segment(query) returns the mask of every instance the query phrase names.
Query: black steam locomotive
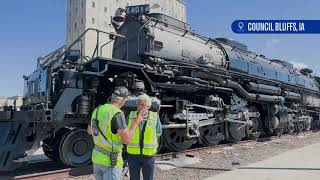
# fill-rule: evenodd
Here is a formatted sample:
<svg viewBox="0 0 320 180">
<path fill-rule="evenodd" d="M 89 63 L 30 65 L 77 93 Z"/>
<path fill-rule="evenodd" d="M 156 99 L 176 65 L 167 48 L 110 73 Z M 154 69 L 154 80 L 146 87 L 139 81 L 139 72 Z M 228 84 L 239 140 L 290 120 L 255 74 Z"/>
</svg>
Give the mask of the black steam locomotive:
<svg viewBox="0 0 320 180">
<path fill-rule="evenodd" d="M 257 138 L 263 134 L 280 134 L 308 130 L 319 123 L 320 101 L 319 78 L 312 76 L 311 70 L 298 71 L 290 63 L 275 59 L 271 60 L 247 50 L 246 46 L 235 41 L 223 38 L 212 39 L 194 33 L 187 24 L 162 14 L 128 13 L 120 19 L 124 22 L 115 23 L 117 33 L 104 32 L 94 29 L 88 29 L 73 43 L 68 47 L 63 47 L 38 61 L 38 69 L 25 79 L 25 90 L 23 104 L 20 111 L 16 111 L 15 106 L 0 113 L 0 171 L 12 170 L 28 161 L 33 152 L 42 145 L 45 155 L 54 160 L 58 160 L 70 166 L 81 166 L 90 163 L 91 153 L 93 145 L 91 137 L 85 132 L 92 110 L 98 105 L 106 102 L 114 87 L 122 85 L 128 87 L 132 94 L 125 108 L 126 112 L 134 107 L 135 93 L 143 91 L 161 100 L 161 106 L 155 98 L 152 108 L 160 111 L 164 132 L 161 139 L 163 147 L 173 151 L 186 150 L 196 143 L 208 146 L 217 144 L 223 140 L 238 142 L 244 138 Z M 73 48 L 89 32 L 97 35 L 106 34 L 114 43 L 112 59 L 100 57 L 101 45 L 97 42 L 92 58 L 88 59 L 82 55 L 82 51 Z"/>
</svg>

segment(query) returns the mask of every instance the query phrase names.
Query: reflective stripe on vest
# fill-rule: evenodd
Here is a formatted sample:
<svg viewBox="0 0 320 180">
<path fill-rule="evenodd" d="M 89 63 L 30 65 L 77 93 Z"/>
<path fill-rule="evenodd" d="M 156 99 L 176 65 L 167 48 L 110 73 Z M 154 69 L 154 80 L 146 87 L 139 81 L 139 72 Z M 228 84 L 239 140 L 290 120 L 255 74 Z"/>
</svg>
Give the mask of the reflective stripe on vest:
<svg viewBox="0 0 320 180">
<path fill-rule="evenodd" d="M 110 159 L 110 155 L 109 155 L 104 152 L 119 152 L 120 155 L 118 156 L 117 161 L 117 167 L 122 167 L 123 163 L 122 157 L 121 157 L 123 145 L 120 136 L 117 134 L 113 134 L 111 130 L 111 123 L 114 116 L 118 113 L 123 113 L 120 109 L 115 106 L 111 104 L 105 104 L 99 108 L 98 116 L 99 126 L 100 129 L 107 139 L 106 140 L 100 132 L 98 136 L 93 136 L 95 147 L 92 154 L 92 159 L 93 163 L 105 166 L 111 166 Z M 94 118 L 97 110 L 97 109 L 93 112 L 93 116 Z M 91 126 L 92 128 L 92 123 Z"/>
<path fill-rule="evenodd" d="M 158 120 L 158 113 L 149 111 L 147 120 L 144 132 L 143 144 L 142 153 L 143 155 L 152 156 L 156 154 L 158 146 L 158 141 L 156 133 L 157 126 Z M 127 152 L 130 154 L 140 154 L 140 130 L 141 132 L 140 125 L 136 128 L 133 138 L 132 136 L 132 138 L 131 142 L 127 147 Z M 128 124 L 129 128 L 131 127 L 133 120 L 137 115 L 137 111 L 131 111 L 129 115 L 129 119 Z"/>
</svg>

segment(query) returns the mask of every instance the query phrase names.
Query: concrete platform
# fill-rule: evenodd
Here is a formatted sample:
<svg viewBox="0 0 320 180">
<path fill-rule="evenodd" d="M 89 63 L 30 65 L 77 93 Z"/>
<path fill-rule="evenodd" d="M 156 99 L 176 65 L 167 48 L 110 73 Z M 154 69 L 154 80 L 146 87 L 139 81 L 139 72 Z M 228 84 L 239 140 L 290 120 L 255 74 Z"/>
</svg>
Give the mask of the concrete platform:
<svg viewBox="0 0 320 180">
<path fill-rule="evenodd" d="M 293 150 L 259 162 L 225 173 L 204 179 L 207 180 L 320 180 L 320 142 L 300 149 Z"/>
<path fill-rule="evenodd" d="M 31 163 L 33 162 L 37 162 L 41 161 L 41 162 L 45 161 L 49 161 L 50 160 L 44 153 L 42 148 L 40 148 L 32 155 L 31 155 L 30 159 Z"/>
</svg>

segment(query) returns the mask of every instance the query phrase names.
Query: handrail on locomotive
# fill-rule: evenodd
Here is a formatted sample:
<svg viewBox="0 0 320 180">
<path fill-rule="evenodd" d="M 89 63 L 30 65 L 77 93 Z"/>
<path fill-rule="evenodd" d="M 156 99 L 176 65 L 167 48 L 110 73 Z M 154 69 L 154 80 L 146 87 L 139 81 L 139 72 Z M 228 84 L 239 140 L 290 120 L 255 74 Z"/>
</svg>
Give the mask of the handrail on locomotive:
<svg viewBox="0 0 320 180">
<path fill-rule="evenodd" d="M 126 37 L 115 33 L 102 31 L 97 29 L 92 28 L 88 28 L 75 40 L 55 59 L 50 62 L 47 66 L 48 66 L 49 71 L 53 71 L 51 67 L 63 57 L 67 54 L 66 53 L 70 51 L 74 45 L 76 45 L 80 40 L 81 44 L 81 47 L 83 46 L 82 38 L 89 32 L 91 31 L 95 31 L 96 33 L 96 46 L 91 59 L 92 59 L 95 57 L 99 57 L 99 48 L 100 44 L 99 42 L 100 40 L 99 35 L 100 33 L 110 35 L 109 37 L 112 41 L 114 36 L 126 39 L 127 43 L 127 55 L 128 53 L 128 41 Z M 48 109 L 49 104 L 49 100 L 51 89 L 51 76 L 48 76 L 48 90 L 46 94 L 46 108 Z M 107 44 L 101 45 L 100 52 L 102 56 L 102 48 Z M 82 56 L 83 52 L 83 49 L 82 48 L 80 49 L 80 53 Z M 85 57 L 81 56 L 81 59 Z M 128 61 L 128 56 L 126 56 L 127 58 Z"/>
</svg>

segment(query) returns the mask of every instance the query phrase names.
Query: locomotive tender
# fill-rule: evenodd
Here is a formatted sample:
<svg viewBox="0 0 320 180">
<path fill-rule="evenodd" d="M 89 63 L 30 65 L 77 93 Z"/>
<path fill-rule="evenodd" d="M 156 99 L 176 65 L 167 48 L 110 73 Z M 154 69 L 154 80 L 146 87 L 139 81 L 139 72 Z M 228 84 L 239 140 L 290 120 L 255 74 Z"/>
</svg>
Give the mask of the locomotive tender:
<svg viewBox="0 0 320 180">
<path fill-rule="evenodd" d="M 244 138 L 257 138 L 261 135 L 274 133 L 279 134 L 297 131 L 308 130 L 319 121 L 320 94 L 318 78 L 305 71 L 301 72 L 293 68 L 291 64 L 280 60 L 271 60 L 247 50 L 246 46 L 235 41 L 222 38 L 212 39 L 193 33 L 189 25 L 185 23 L 162 14 L 127 13 L 122 22 L 117 24 L 115 33 L 104 32 L 94 29 L 88 29 L 73 43 L 68 47 L 63 47 L 43 58 L 38 60 L 38 68 L 29 76 L 25 77 L 25 88 L 23 104 L 19 112 L 13 107 L 0 112 L 0 171 L 9 171 L 28 161 L 31 154 L 41 145 L 46 155 L 50 158 L 74 167 L 89 164 L 93 145 L 91 137 L 85 132 L 91 113 L 96 106 L 107 101 L 115 86 L 125 85 L 132 93 L 125 107 L 125 111 L 132 109 L 136 100 L 136 93 L 143 91 L 162 100 L 160 113 L 164 131 L 161 138 L 162 146 L 172 151 L 180 151 L 190 148 L 195 142 L 207 146 L 215 145 L 224 140 L 238 142 Z M 81 43 L 81 39 L 87 32 L 95 32 L 98 38 L 100 34 L 109 34 L 110 41 L 114 41 L 113 59 L 98 57 L 102 48 L 98 41 L 91 59 L 84 58 L 81 51 L 73 49 L 74 44 Z M 160 105 L 155 99 L 152 107 L 155 111 L 160 109 Z"/>
</svg>

